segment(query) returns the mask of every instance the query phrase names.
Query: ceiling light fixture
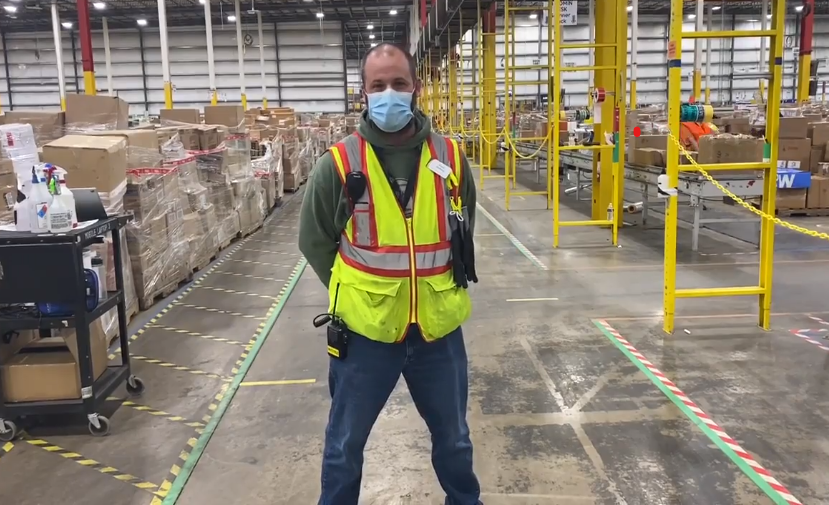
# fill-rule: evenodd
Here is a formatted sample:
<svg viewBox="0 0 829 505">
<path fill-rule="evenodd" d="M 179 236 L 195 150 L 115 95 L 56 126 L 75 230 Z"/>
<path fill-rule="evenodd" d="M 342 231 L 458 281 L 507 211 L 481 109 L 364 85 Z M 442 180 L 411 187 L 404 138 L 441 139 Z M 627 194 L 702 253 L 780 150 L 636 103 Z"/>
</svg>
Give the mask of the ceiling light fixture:
<svg viewBox="0 0 829 505">
<path fill-rule="evenodd" d="M 12 5 L 4 5 L 3 7 L 5 11 L 10 13 L 14 13 L 17 11 L 17 7 Z"/>
<path fill-rule="evenodd" d="M 797 6 L 796 5 L 795 10 L 796 12 L 800 12 L 802 11 L 804 7 L 801 5 Z"/>
<path fill-rule="evenodd" d="M 376 42 L 372 42 L 374 43 L 371 43 L 371 47 L 376 47 L 378 44 Z"/>
<path fill-rule="evenodd" d="M 633 10 L 633 6 L 627 6 L 627 10 L 628 12 L 632 12 Z"/>
<path fill-rule="evenodd" d="M 374 34 L 370 34 L 369 37 L 369 39 L 374 39 L 375 37 L 375 35 Z"/>
<path fill-rule="evenodd" d="M 372 30 L 374 29 L 374 25 L 373 24 L 369 24 L 367 27 L 368 30 Z"/>
<path fill-rule="evenodd" d="M 102 10 L 106 8 L 106 4 L 103 2 L 94 2 L 93 5 L 94 8 L 98 10 Z"/>
<path fill-rule="evenodd" d="M 142 18 L 143 19 L 137 19 L 137 24 L 140 26 L 146 26 L 147 24 L 147 20 Z"/>
<path fill-rule="evenodd" d="M 61 24 L 64 28 L 69 29 L 71 29 L 73 25 L 72 22 L 62 22 Z"/>
<path fill-rule="evenodd" d="M 721 9 L 721 6 L 716 6 L 712 7 L 713 12 L 714 11 L 717 11 Z"/>
<path fill-rule="evenodd" d="M 318 12 L 317 11 L 316 16 L 318 19 L 323 19 L 325 15 L 323 12 Z"/>
<path fill-rule="evenodd" d="M 757 19 L 750 19 L 746 21 L 752 23 L 756 22 L 759 22 L 759 20 Z"/>
<path fill-rule="evenodd" d="M 395 9 L 391 9 L 389 13 L 392 17 L 393 16 L 397 15 L 398 11 Z"/>
<path fill-rule="evenodd" d="M 529 15 L 529 18 L 533 20 L 537 19 L 538 15 L 535 13 L 533 13 Z"/>
<path fill-rule="evenodd" d="M 235 15 L 228 15 L 227 18 L 228 22 L 235 22 L 237 18 L 236 17 Z"/>
<path fill-rule="evenodd" d="M 696 14 L 689 14 L 688 17 L 688 19 L 692 19 L 690 20 L 696 19 Z"/>
<path fill-rule="evenodd" d="M 199 0 L 199 3 L 203 5 L 205 4 L 205 0 Z"/>
<path fill-rule="evenodd" d="M 772 14 L 767 14 L 767 19 L 772 19 Z"/>
</svg>

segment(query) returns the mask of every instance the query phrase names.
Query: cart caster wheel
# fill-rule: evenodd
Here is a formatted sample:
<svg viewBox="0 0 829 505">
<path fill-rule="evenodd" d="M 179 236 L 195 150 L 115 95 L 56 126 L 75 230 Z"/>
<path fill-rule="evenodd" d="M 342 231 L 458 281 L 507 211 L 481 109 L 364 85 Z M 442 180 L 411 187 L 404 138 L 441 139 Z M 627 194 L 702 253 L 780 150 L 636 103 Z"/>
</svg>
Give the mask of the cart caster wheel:
<svg viewBox="0 0 829 505">
<path fill-rule="evenodd" d="M 5 442 L 10 442 L 16 438 L 19 433 L 19 429 L 15 423 L 11 421 L 7 420 L 2 421 L 4 431 L 0 433 L 0 441 Z"/>
<path fill-rule="evenodd" d="M 129 395 L 133 397 L 139 397 L 144 393 L 145 389 L 145 385 L 141 379 L 136 376 L 130 376 L 126 382 L 126 389 Z"/>
<path fill-rule="evenodd" d="M 102 437 L 107 436 L 110 432 L 110 422 L 108 418 L 104 416 L 98 415 L 97 419 L 101 427 L 96 427 L 90 420 L 88 428 L 92 436 L 98 437 Z"/>
</svg>

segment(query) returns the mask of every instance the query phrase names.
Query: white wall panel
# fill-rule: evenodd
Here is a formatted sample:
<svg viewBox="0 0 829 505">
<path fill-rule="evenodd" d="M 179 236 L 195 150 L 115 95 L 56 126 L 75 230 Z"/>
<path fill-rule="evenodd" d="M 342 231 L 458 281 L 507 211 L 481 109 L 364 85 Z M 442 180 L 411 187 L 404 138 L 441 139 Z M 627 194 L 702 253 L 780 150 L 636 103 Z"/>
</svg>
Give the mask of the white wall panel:
<svg viewBox="0 0 829 505">
<path fill-rule="evenodd" d="M 276 37 L 273 23 L 263 25 L 266 94 L 270 106 L 282 105 L 310 112 L 341 112 L 345 110 L 345 90 L 342 34 L 338 22 L 326 23 L 278 23 Z M 159 32 L 148 28 L 143 31 L 143 68 L 139 30 L 110 30 L 114 93 L 130 103 L 131 113 L 157 113 L 164 103 Z M 54 46 L 51 33 L 6 35 L 10 79 L 0 78 L 0 103 L 5 109 L 9 108 L 7 85 L 11 80 L 14 109 L 56 109 L 59 105 Z M 211 101 L 208 85 L 205 31 L 199 26 L 169 29 L 170 67 L 176 108 L 201 107 Z M 238 103 L 241 99 L 235 25 L 227 24 L 213 26 L 216 81 L 220 103 Z M 252 43 L 244 47 L 244 79 L 249 106 L 259 105 L 263 99 L 257 25 L 245 23 L 242 35 L 251 35 Z M 76 39 L 75 58 L 73 63 L 71 32 L 64 30 L 62 43 L 67 92 L 75 92 L 76 74 L 81 93 L 83 88 L 80 46 Z M 102 33 L 93 31 L 93 47 L 98 93 L 108 93 Z"/>
<path fill-rule="evenodd" d="M 310 23 L 278 23 L 276 34 L 274 24 L 265 24 L 263 31 L 268 100 L 271 105 L 283 105 L 306 111 L 340 112 L 346 109 L 345 89 L 360 87 L 359 61 L 343 62 L 343 35 L 338 22 Z M 138 30 L 111 30 L 113 85 L 117 94 L 130 103 L 132 113 L 156 112 L 164 105 L 158 31 L 149 28 L 144 30 L 144 64 L 143 69 Z M 52 33 L 8 33 L 6 37 L 8 67 L 14 108 L 57 108 L 59 101 Z M 751 99 L 758 86 L 760 40 L 755 38 L 733 40 L 713 40 L 711 53 L 703 52 L 703 60 L 711 58 L 711 88 L 714 101 Z M 177 107 L 200 107 L 208 102 L 206 51 L 203 26 L 169 29 L 172 80 L 175 88 L 174 101 Z M 667 96 L 666 40 L 668 17 L 639 16 L 638 97 L 640 103 L 665 103 Z M 240 97 L 235 28 L 232 24 L 214 25 L 214 42 L 218 91 L 221 102 L 239 103 Z M 515 64 L 546 63 L 547 29 L 533 20 L 521 15 L 516 20 Z M 262 100 L 257 28 L 246 15 L 242 31 L 253 38 L 252 44 L 245 47 L 244 75 L 249 104 L 254 107 Z M 83 88 L 80 47 L 76 40 L 74 64 L 70 31 L 63 31 L 63 54 L 67 92 L 74 92 L 76 84 Z M 815 22 L 814 59 L 822 59 L 820 74 L 822 80 L 829 80 L 829 17 L 820 17 Z M 564 74 L 563 84 L 566 91 L 566 105 L 585 106 L 588 83 L 587 72 Z M 94 55 L 99 92 L 107 92 L 102 34 L 93 32 Z M 784 99 L 792 99 L 794 91 L 796 48 L 788 46 L 784 60 Z M 683 89 L 687 97 L 690 92 L 694 42 L 687 39 L 683 45 Z M 578 25 L 563 27 L 564 39 L 569 42 L 587 41 L 586 17 L 581 16 Z M 518 96 L 525 99 L 547 93 L 547 84 L 524 84 L 517 87 Z M 471 32 L 463 48 L 466 83 L 473 81 Z M 587 50 L 567 50 L 564 59 L 566 65 L 588 65 Z M 498 78 L 503 80 L 504 56 L 503 35 L 498 35 L 496 64 Z M 0 69 L 0 104 L 7 110 L 10 103 L 4 69 Z M 525 70 L 515 73 L 520 80 L 547 80 L 546 71 Z M 746 19 L 736 19 L 734 29 L 758 29 L 760 24 Z M 713 29 L 732 29 L 730 15 L 714 20 Z M 795 20 L 787 21 L 787 43 L 796 43 Z M 466 97 L 466 108 L 472 107 L 472 98 Z M 503 32 L 503 20 L 499 19 L 498 31 Z M 693 29 L 689 21 L 684 29 Z"/>
<path fill-rule="evenodd" d="M 750 100 L 759 86 L 760 38 L 745 38 L 730 40 L 712 40 L 711 53 L 706 53 L 703 41 L 703 74 L 705 58 L 711 57 L 711 82 L 712 100 L 717 101 Z M 640 104 L 653 103 L 665 103 L 667 99 L 667 46 L 668 16 L 640 16 L 639 28 L 637 96 Z M 514 65 L 547 64 L 547 26 L 542 26 L 539 33 L 539 22 L 522 15 L 516 18 L 514 34 L 515 43 L 510 45 L 509 52 L 515 54 Z M 822 59 L 819 75 L 820 80 L 829 80 L 829 17 L 818 16 L 815 22 L 814 50 L 813 59 Z M 588 76 L 586 72 L 562 74 L 566 106 L 582 106 L 587 105 Z M 691 74 L 693 69 L 694 40 L 683 40 L 683 95 L 688 98 L 692 88 Z M 784 99 L 793 99 L 794 87 L 796 52 L 791 48 L 787 48 L 784 60 Z M 498 93 L 503 96 L 504 60 L 505 52 L 503 32 L 503 18 L 498 18 L 498 29 L 501 35 L 496 36 L 496 73 L 499 80 Z M 731 15 L 715 17 L 713 30 L 731 30 L 760 29 L 760 23 L 737 18 L 732 29 Z M 587 42 L 588 34 L 587 18 L 581 16 L 578 25 L 563 27 L 563 39 L 568 43 Z M 466 35 L 463 49 L 465 82 L 473 83 L 472 56 L 472 39 L 475 35 L 471 32 Z M 588 65 L 588 50 L 566 50 L 563 56 L 564 64 L 570 66 Z M 519 99 L 530 99 L 538 95 L 547 93 L 547 85 L 518 85 L 515 92 Z M 516 70 L 515 80 L 543 80 L 547 78 L 546 71 L 529 70 Z M 797 43 L 795 20 L 787 20 L 786 32 L 788 41 Z M 630 78 L 630 40 L 628 46 L 628 78 Z M 687 32 L 695 28 L 690 21 L 683 27 Z M 466 98 L 464 107 L 471 108 L 473 100 Z"/>
</svg>

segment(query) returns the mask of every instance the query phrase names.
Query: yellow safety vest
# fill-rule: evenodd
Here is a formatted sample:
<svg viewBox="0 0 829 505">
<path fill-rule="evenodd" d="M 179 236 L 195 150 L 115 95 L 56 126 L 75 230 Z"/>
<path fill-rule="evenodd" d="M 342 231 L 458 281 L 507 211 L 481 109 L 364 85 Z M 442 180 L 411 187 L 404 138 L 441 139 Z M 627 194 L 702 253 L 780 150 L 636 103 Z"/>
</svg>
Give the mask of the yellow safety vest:
<svg viewBox="0 0 829 505">
<path fill-rule="evenodd" d="M 340 178 L 344 185 L 349 172 L 362 172 L 367 182 L 363 197 L 351 202 L 352 214 L 342 234 L 329 285 L 330 311 L 340 317 L 351 330 L 370 339 L 385 343 L 399 342 L 404 338 L 411 324 L 417 324 L 424 338 L 429 341 L 441 338 L 458 328 L 471 315 L 471 301 L 466 290 L 455 285 L 452 269 L 450 212 L 461 212 L 460 186 L 463 169 L 458 144 L 453 140 L 433 133 L 423 147 L 415 190 L 406 210 L 401 207 L 370 144 L 355 133 L 330 149 Z M 433 158 L 452 168 L 452 174 L 445 180 L 426 166 Z"/>
</svg>

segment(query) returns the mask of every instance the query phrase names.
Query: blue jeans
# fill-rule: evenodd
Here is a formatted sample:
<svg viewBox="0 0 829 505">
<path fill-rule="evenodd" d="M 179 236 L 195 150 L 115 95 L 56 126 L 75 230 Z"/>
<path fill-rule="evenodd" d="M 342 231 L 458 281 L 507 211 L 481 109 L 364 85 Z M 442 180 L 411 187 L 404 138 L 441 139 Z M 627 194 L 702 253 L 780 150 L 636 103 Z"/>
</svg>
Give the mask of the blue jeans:
<svg viewBox="0 0 829 505">
<path fill-rule="evenodd" d="M 424 341 L 417 326 L 413 325 L 402 343 L 396 344 L 379 343 L 355 334 L 350 335 L 347 358 L 343 360 L 329 358 L 329 386 L 332 402 L 325 438 L 319 505 L 357 505 L 360 493 L 364 448 L 372 428 L 402 373 L 416 408 L 430 430 L 432 443 L 432 464 L 446 496 L 445 505 L 479 505 L 480 485 L 473 471 L 473 451 L 466 419 L 468 390 L 467 357 L 461 328 L 430 344 Z"/>
</svg>

